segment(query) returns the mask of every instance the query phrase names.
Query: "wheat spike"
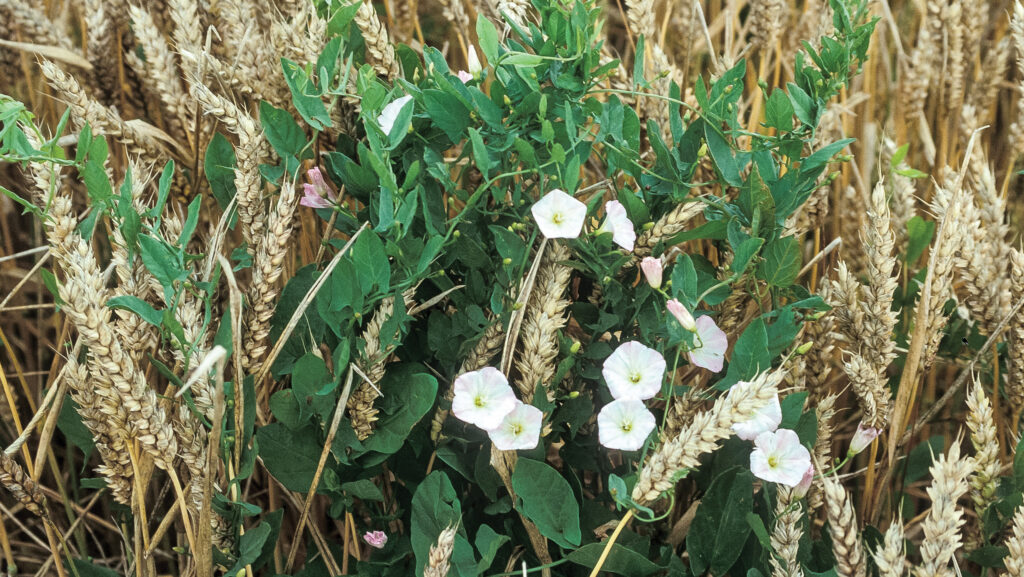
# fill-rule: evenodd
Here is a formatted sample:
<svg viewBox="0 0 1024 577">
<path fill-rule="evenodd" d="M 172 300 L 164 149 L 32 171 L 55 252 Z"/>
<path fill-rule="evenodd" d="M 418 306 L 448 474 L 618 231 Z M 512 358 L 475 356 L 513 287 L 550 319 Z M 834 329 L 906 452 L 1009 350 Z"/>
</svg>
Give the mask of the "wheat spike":
<svg viewBox="0 0 1024 577">
<path fill-rule="evenodd" d="M 450 560 L 453 550 L 456 531 L 456 527 L 449 526 L 439 534 L 436 544 L 432 545 L 429 552 L 428 563 L 424 566 L 423 577 L 446 577 L 450 570 Z"/>
<path fill-rule="evenodd" d="M 923 523 L 924 538 L 920 547 L 922 562 L 914 572 L 916 577 L 951 577 L 955 574 L 949 565 L 961 543 L 960 529 L 964 522 L 963 513 L 957 506 L 957 502 L 968 490 L 967 476 L 974 467 L 969 459 L 960 459 L 959 438 L 952 443 L 947 453 L 934 460 L 930 470 L 933 480 L 927 491 L 932 507 Z"/>
<path fill-rule="evenodd" d="M 775 553 L 770 559 L 773 577 L 802 577 L 804 573 L 798 557 L 800 539 L 803 535 L 801 520 L 803 510 L 800 501 L 794 498 L 790 488 L 780 485 L 777 496 L 776 509 L 776 522 L 770 538 L 772 547 Z"/>
<path fill-rule="evenodd" d="M 387 31 L 377 14 L 370 0 L 360 0 L 361 4 L 353 20 L 361 32 L 365 42 L 368 61 L 372 63 L 377 74 L 389 79 L 397 77 L 399 73 L 399 66 L 395 55 L 394 48 L 389 39 Z"/>
<path fill-rule="evenodd" d="M 40 517 L 46 517 L 46 500 L 41 490 L 32 478 L 26 474 L 20 465 L 11 457 L 0 450 L 0 482 L 27 510 Z"/>
<path fill-rule="evenodd" d="M 1006 575 L 1010 577 L 1024 577 L 1024 506 L 1019 506 L 1014 515 L 1012 522 L 1012 534 L 1006 539 L 1006 546 L 1008 550 L 1008 555 L 1003 559 L 1006 571 Z"/>
<path fill-rule="evenodd" d="M 650 255 L 657 244 L 666 241 L 678 233 L 684 230 L 689 222 L 704 211 L 704 204 L 700 202 L 686 202 L 678 205 L 655 222 L 651 228 L 638 236 L 634 250 L 634 258 L 638 259 Z"/>
<path fill-rule="evenodd" d="M 903 524 L 898 520 L 894 519 L 887 530 L 883 541 L 872 555 L 879 572 L 879 577 L 903 577 L 906 554 L 905 550 Z"/>
<path fill-rule="evenodd" d="M 562 263 L 570 258 L 571 251 L 560 242 L 551 242 L 536 275 L 536 283 L 527 306 L 520 332 L 521 351 L 516 357 L 515 365 L 520 375 L 515 384 L 524 403 L 531 403 L 538 384 L 544 387 L 550 400 L 554 398 L 556 384 L 550 381 L 555 375 L 558 352 L 558 333 L 566 324 L 565 311 L 570 302 L 563 297 L 571 276 L 571 269 Z"/>
<path fill-rule="evenodd" d="M 822 480 L 825 505 L 829 524 L 829 530 L 832 540 L 832 548 L 836 563 L 836 572 L 839 577 L 864 577 L 866 573 L 866 565 L 862 548 L 861 538 L 854 509 L 847 492 L 836 478 L 826 475 Z"/>
<path fill-rule="evenodd" d="M 732 424 L 748 419 L 755 411 L 769 402 L 778 393 L 778 384 L 782 381 L 784 373 L 778 370 L 760 374 L 746 385 L 732 390 L 731 394 L 720 397 L 710 410 L 697 414 L 690 425 L 683 429 L 678 436 L 662 444 L 643 467 L 631 497 L 640 504 L 650 503 L 658 499 L 661 494 L 674 486 L 676 474 L 682 470 L 697 467 L 700 456 L 715 449 L 718 442 L 732 435 Z"/>
<path fill-rule="evenodd" d="M 999 457 L 999 444 L 991 404 L 980 383 L 976 377 L 967 397 L 967 404 L 969 411 L 967 417 L 967 425 L 971 432 L 970 438 L 975 451 L 974 461 L 975 469 L 970 476 L 971 496 L 975 506 L 975 510 L 980 518 L 984 512 L 996 499 L 995 493 L 998 487 L 1001 464 Z"/>
</svg>

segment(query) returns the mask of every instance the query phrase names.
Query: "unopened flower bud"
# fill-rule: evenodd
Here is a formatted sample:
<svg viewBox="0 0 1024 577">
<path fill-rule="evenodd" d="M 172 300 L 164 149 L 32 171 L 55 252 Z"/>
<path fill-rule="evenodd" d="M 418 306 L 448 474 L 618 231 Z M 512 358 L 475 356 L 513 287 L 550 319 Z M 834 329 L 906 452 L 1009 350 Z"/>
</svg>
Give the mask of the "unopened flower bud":
<svg viewBox="0 0 1024 577">
<path fill-rule="evenodd" d="M 469 73 L 475 78 L 479 78 L 482 71 L 482 66 L 474 46 L 470 45 L 468 49 L 468 59 L 467 64 Z"/>
<path fill-rule="evenodd" d="M 796 355 L 805 355 L 813 347 L 814 341 L 809 341 L 802 344 L 796 349 Z"/>
<path fill-rule="evenodd" d="M 794 499 L 802 499 L 808 492 L 814 478 L 815 469 L 812 464 L 806 471 L 799 484 L 793 488 L 792 495 Z"/>
<path fill-rule="evenodd" d="M 693 316 L 681 302 L 676 299 L 671 299 L 666 303 L 666 307 L 671 314 L 675 317 L 685 330 L 692 332 L 696 332 L 697 329 L 695 320 Z"/>
<path fill-rule="evenodd" d="M 848 452 L 848 456 L 853 456 L 860 453 L 870 445 L 879 435 L 881 431 L 878 428 L 866 426 L 863 422 L 859 424 L 856 432 L 852 439 Z"/>
<path fill-rule="evenodd" d="M 576 354 L 581 350 L 581 346 L 582 346 L 580 341 L 574 341 L 570 348 L 570 353 L 575 355 Z"/>
<path fill-rule="evenodd" d="M 642 260 L 640 265 L 648 283 L 652 288 L 657 289 L 661 287 L 663 276 L 663 267 L 660 259 L 650 257 L 646 257 Z"/>
<path fill-rule="evenodd" d="M 509 265 L 512 263 L 512 259 L 508 257 L 505 257 L 502 262 L 503 262 L 504 265 Z"/>
</svg>

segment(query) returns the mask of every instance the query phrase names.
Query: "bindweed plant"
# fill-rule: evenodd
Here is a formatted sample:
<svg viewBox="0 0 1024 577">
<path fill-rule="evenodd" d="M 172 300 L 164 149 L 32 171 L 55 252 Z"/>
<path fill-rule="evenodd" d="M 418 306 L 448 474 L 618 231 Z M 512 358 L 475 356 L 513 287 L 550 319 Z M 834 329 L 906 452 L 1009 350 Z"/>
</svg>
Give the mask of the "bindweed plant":
<svg viewBox="0 0 1024 577">
<path fill-rule="evenodd" d="M 117 1 L 90 0 L 84 58 L 41 13 L 0 0 L 0 16 L 9 16 L 66 112 L 37 117 L 12 96 L 0 98 L 0 159 L 25 176 L 2 181 L 4 193 L 34 218 L 54 272 L 42 268 L 42 282 L 64 321 L 48 383 L 27 401 L 34 417 L 23 427 L 13 387 L 2 381 L 16 434 L 0 460 L 0 482 L 35 519 L 52 555 L 33 569 L 78 575 L 520 575 L 857 575 L 902 576 L 908 559 L 903 520 L 923 527 L 918 574 L 1004 567 L 1012 576 L 1024 551 L 1022 452 L 1011 458 L 1020 393 L 1006 386 L 1013 424 L 1001 419 L 999 373 L 1020 369 L 1011 348 L 1022 333 L 1010 298 L 1024 262 L 1009 245 L 992 173 L 947 172 L 930 198 L 934 222 L 897 212 L 924 173 L 909 166 L 908 147 L 889 144 L 881 179 L 850 164 L 852 139 L 835 118 L 863 78 L 878 20 L 865 0 L 830 0 L 815 34 L 784 50 L 776 3 L 755 1 L 743 16 L 745 50 L 714 53 L 711 28 L 700 16 L 709 63 L 681 71 L 668 62 L 653 3 L 629 2 L 625 27 L 632 63 L 611 56 L 615 10 L 591 0 L 479 3 L 442 2 L 442 16 L 456 25 L 451 43 L 434 40 L 428 20 L 406 19 L 395 5 L 384 20 L 369 2 L 276 2 L 188 2 L 107 12 Z M 971 357 L 949 394 L 955 396 L 984 354 L 993 376 L 973 379 L 967 402 L 972 457 L 933 439 L 900 453 L 935 413 L 913 423 L 921 374 L 961 355 L 960 340 Z M 860 178 L 866 218 L 857 223 L 862 261 L 825 266 L 841 240 L 822 247 L 824 214 L 851 172 Z M 956 270 L 970 271 L 965 313 L 950 307 Z M 105 23 L 127 35 L 107 38 L 131 69 L 101 59 Z M 989 192 L 984 210 L 963 190 L 965 179 Z M 941 153 L 972 158 L 974 139 Z M 933 482 L 925 491 L 902 491 L 928 471 Z M 1005 259 L 1006 275 L 980 266 L 983 258 Z M 882 515 L 897 517 L 884 536 L 877 528 Z M 842 484 L 864 476 L 857 498 Z M 970 492 L 970 515 L 957 503 Z M 25 442 L 38 430 L 37 452 Z M 19 556 L 6 546 L 9 569 Z"/>
</svg>

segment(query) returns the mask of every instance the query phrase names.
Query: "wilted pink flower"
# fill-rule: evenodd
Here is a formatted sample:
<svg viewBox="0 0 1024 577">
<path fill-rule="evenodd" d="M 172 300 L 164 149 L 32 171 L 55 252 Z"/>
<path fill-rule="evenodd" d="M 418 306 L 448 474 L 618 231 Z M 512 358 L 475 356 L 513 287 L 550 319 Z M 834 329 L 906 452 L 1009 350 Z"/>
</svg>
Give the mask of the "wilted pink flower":
<svg viewBox="0 0 1024 577">
<path fill-rule="evenodd" d="M 587 210 L 586 205 L 560 189 L 553 189 L 531 207 L 531 212 L 543 235 L 548 239 L 565 238 L 577 238 L 583 226 Z"/>
<path fill-rule="evenodd" d="M 881 431 L 877 428 L 866 426 L 863 422 L 858 425 L 857 431 L 851 441 L 848 453 L 851 456 L 858 454 L 867 448 L 879 435 Z"/>
<path fill-rule="evenodd" d="M 627 251 L 632 251 L 634 247 L 636 236 L 635 230 L 624 206 L 617 200 L 607 201 L 605 205 L 606 216 L 605 220 L 597 231 L 598 234 L 605 233 L 612 233 L 614 242 Z"/>
<path fill-rule="evenodd" d="M 663 266 L 661 260 L 653 257 L 646 257 L 639 263 L 642 270 L 648 283 L 652 288 L 659 289 L 661 286 L 663 278 Z"/>
<path fill-rule="evenodd" d="M 473 75 L 468 72 L 463 70 L 459 70 L 456 75 L 464 83 L 466 83 L 473 79 Z"/>
<path fill-rule="evenodd" d="M 732 424 L 732 428 L 738 437 L 744 440 L 754 440 L 762 433 L 768 431 L 775 431 L 781 422 L 783 417 L 779 397 L 776 395 L 771 401 L 755 411 L 751 418 L 745 421 Z M 737 382 L 737 387 L 741 384 Z"/>
<path fill-rule="evenodd" d="M 379 549 L 382 549 L 388 541 L 387 535 L 382 531 L 372 531 L 366 532 L 363 536 L 364 541 L 372 547 Z"/>
<path fill-rule="evenodd" d="M 811 458 L 808 449 L 801 444 L 798 436 L 794 431 L 786 429 L 780 429 L 774 432 L 763 432 L 755 440 L 755 448 L 750 457 L 751 472 L 759 478 L 765 481 L 782 484 L 791 487 L 796 487 L 801 483 L 808 469 L 811 465 Z"/>
<path fill-rule="evenodd" d="M 695 348 L 688 352 L 688 357 L 691 363 L 715 372 L 720 372 L 723 367 L 725 353 L 728 347 L 728 340 L 726 335 L 716 324 L 710 316 L 702 316 L 696 320 L 696 338 Z"/>
<path fill-rule="evenodd" d="M 695 320 L 690 312 L 681 302 L 676 299 L 671 299 L 666 304 L 667 310 L 675 317 L 685 330 L 692 332 L 696 332 L 697 328 Z"/>
<path fill-rule="evenodd" d="M 299 203 L 303 206 L 317 209 L 328 208 L 332 208 L 336 200 L 336 196 L 333 191 L 324 179 L 319 167 L 313 167 L 307 171 L 307 176 L 311 182 L 303 184 L 303 190 L 304 194 Z"/>
</svg>

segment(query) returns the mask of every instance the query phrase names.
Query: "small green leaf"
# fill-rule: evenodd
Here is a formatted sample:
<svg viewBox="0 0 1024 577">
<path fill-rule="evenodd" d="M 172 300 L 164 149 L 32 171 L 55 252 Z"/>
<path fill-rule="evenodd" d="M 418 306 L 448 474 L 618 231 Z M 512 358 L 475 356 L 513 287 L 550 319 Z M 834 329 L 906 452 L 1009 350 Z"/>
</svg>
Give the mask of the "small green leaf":
<svg viewBox="0 0 1024 577">
<path fill-rule="evenodd" d="M 331 118 L 320 96 L 320 91 L 314 84 L 304 68 L 286 58 L 282 58 L 281 63 L 285 79 L 291 91 L 293 103 L 297 111 L 310 126 L 319 131 L 323 131 L 331 125 Z"/>
<path fill-rule="evenodd" d="M 213 135 L 207 148 L 204 160 L 204 167 L 207 180 L 209 182 L 211 191 L 219 206 L 222 210 L 227 208 L 236 193 L 234 170 L 237 164 L 235 152 L 227 138 L 222 133 L 218 132 Z"/>
<path fill-rule="evenodd" d="M 793 122 L 792 118 L 795 111 L 790 99 L 782 89 L 777 88 L 771 94 L 766 105 L 766 116 L 767 126 L 778 129 L 780 131 L 787 132 L 793 130 Z"/>
<path fill-rule="evenodd" d="M 756 276 L 772 286 L 783 288 L 789 287 L 796 281 L 801 265 L 801 259 L 799 242 L 794 236 L 780 238 L 770 243 L 763 252 L 764 260 L 759 264 Z"/>
<path fill-rule="evenodd" d="M 109 299 L 107 303 L 108 307 L 114 309 L 121 309 L 128 310 L 135 313 L 148 323 L 154 326 L 159 327 L 162 321 L 163 315 L 162 311 L 157 310 L 147 302 L 133 295 L 121 295 Z"/>
<path fill-rule="evenodd" d="M 905 261 L 909 264 L 916 263 L 932 240 L 936 225 L 935 221 L 927 221 L 916 215 L 907 222 L 908 240 Z"/>
<path fill-rule="evenodd" d="M 499 48 L 498 33 L 493 23 L 484 14 L 480 13 L 476 23 L 476 29 L 480 47 L 487 61 L 491 63 L 497 62 L 498 58 Z"/>
</svg>

